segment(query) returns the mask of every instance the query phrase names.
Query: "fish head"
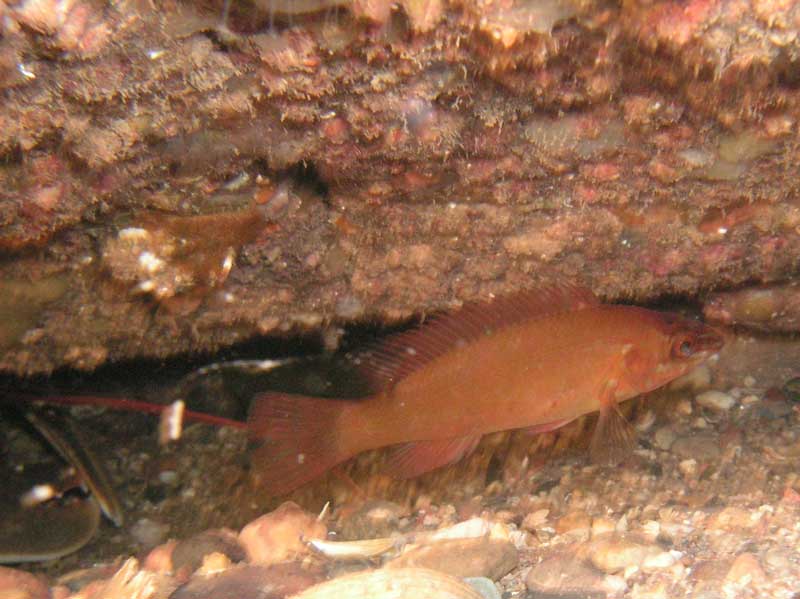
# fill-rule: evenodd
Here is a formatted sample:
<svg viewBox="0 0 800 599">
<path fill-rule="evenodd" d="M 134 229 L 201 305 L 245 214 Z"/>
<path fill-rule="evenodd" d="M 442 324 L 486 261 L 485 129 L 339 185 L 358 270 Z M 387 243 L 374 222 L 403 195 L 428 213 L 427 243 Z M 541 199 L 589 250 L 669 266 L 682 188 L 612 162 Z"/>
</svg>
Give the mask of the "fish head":
<svg viewBox="0 0 800 599">
<path fill-rule="evenodd" d="M 644 391 L 655 389 L 689 372 L 715 354 L 724 346 L 724 337 L 719 331 L 697 320 L 672 313 L 653 312 L 656 336 L 654 362 L 644 377 Z"/>
</svg>

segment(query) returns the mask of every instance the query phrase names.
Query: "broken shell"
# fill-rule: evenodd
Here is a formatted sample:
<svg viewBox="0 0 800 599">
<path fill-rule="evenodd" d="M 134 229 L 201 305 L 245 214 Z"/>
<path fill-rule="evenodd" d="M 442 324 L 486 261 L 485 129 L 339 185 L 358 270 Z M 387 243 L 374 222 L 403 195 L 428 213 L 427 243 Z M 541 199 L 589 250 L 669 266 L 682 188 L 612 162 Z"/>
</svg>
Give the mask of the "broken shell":
<svg viewBox="0 0 800 599">
<path fill-rule="evenodd" d="M 84 484 L 92 494 L 106 516 L 119 527 L 124 523 L 124 513 L 118 497 L 103 463 L 94 454 L 77 426 L 71 419 L 40 410 L 28 410 L 24 415 L 31 424 L 64 459 L 68 463 L 76 469 Z"/>
<path fill-rule="evenodd" d="M 94 536 L 100 521 L 100 508 L 93 496 L 82 499 L 72 497 L 64 500 L 56 499 L 28 508 L 19 508 L 12 512 L 4 511 L 3 523 L 0 527 L 0 563 L 16 563 L 42 561 L 56 559 L 80 549 Z"/>
<path fill-rule="evenodd" d="M 309 546 L 319 553 L 330 559 L 337 560 L 361 560 L 379 556 L 388 552 L 396 548 L 399 540 L 394 538 L 378 538 L 373 539 L 354 541 L 346 541 L 340 542 L 315 539 L 308 542 Z"/>
<path fill-rule="evenodd" d="M 430 599 L 482 599 L 481 595 L 468 584 L 457 578 L 431 570 L 420 568 L 400 568 L 402 569 L 368 571 L 351 574 L 311 587 L 296 596 L 292 599 L 415 599 L 419 597 Z"/>
</svg>

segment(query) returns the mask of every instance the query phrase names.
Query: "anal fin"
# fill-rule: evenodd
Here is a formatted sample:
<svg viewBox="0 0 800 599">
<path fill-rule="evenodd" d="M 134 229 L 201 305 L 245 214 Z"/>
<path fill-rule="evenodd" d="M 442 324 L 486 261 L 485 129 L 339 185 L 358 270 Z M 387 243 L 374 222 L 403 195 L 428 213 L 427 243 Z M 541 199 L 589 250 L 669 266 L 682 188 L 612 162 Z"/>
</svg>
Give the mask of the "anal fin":
<svg viewBox="0 0 800 599">
<path fill-rule="evenodd" d="M 391 476 L 402 479 L 412 478 L 457 461 L 473 452 L 482 437 L 478 434 L 441 440 L 421 441 L 404 444 L 398 447 L 390 457 L 387 469 Z"/>
<path fill-rule="evenodd" d="M 352 402 L 273 392 L 268 392 L 254 397 L 250 411 L 248 422 L 252 437 L 262 443 L 250 454 L 255 479 L 273 496 L 283 495 L 317 478 L 336 465 L 352 456 L 352 452 L 339 446 L 338 419 L 342 412 L 352 406 Z"/>
</svg>

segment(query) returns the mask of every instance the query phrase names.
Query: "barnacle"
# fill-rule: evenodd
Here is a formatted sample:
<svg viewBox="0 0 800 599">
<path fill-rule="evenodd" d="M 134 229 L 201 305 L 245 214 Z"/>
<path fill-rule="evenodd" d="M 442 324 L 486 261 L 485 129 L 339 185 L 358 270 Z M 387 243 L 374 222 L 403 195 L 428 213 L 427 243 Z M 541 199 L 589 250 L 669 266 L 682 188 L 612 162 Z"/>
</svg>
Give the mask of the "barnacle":
<svg viewBox="0 0 800 599">
<path fill-rule="evenodd" d="M 261 206 L 255 205 L 246 210 L 194 216 L 165 216 L 153 213 L 145 214 L 135 225 L 121 229 L 104 247 L 103 261 L 115 280 L 131 285 L 133 292 L 148 294 L 160 301 L 193 291 L 203 291 L 217 287 L 224 283 L 233 267 L 239 247 L 256 239 L 269 222 Z"/>
</svg>

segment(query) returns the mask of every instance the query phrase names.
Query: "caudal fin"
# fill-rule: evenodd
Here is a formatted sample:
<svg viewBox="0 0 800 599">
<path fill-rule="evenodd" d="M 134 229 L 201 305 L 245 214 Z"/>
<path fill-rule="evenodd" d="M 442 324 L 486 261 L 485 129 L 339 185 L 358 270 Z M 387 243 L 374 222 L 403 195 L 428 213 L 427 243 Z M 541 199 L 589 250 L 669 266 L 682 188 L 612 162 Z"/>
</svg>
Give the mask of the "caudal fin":
<svg viewBox="0 0 800 599">
<path fill-rule="evenodd" d="M 248 420 L 252 436 L 263 443 L 252 454 L 252 463 L 257 479 L 271 495 L 283 495 L 317 478 L 334 466 L 352 456 L 339 447 L 337 425 L 340 414 L 350 402 L 273 392 L 254 397 Z"/>
</svg>

